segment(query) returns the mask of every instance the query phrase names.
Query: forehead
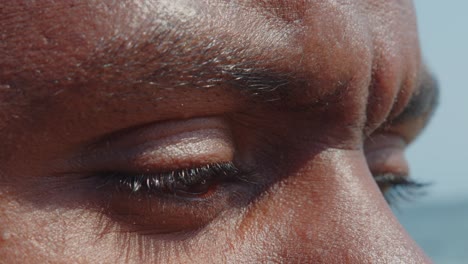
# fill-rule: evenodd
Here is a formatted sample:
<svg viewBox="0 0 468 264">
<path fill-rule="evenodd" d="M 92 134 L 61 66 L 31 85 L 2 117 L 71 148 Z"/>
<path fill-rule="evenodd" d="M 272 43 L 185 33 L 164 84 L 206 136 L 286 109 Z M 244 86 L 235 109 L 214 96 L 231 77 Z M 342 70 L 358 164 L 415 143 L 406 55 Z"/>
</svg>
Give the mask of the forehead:
<svg viewBox="0 0 468 264">
<path fill-rule="evenodd" d="M 378 21 L 368 21 L 371 14 L 377 15 L 403 9 L 411 10 L 408 6 L 400 3 L 404 1 L 394 1 L 390 4 L 371 4 L 375 1 L 359 1 L 359 3 L 339 3 L 335 1 L 287 1 L 283 0 L 261 1 L 248 0 L 226 1 L 161 0 L 156 1 L 11 1 L 1 4 L 2 20 L 2 38 L 18 45 L 30 40 L 29 46 L 39 48 L 62 41 L 62 49 L 72 48 L 76 51 L 88 48 L 93 49 L 104 41 L 123 36 L 127 41 L 126 45 L 132 45 L 128 40 L 141 38 L 148 34 L 171 31 L 173 36 L 177 36 L 190 30 L 198 35 L 235 36 L 235 41 L 245 45 L 252 42 L 254 47 L 264 43 L 260 48 L 285 45 L 292 49 L 291 40 L 298 36 L 300 32 L 312 37 L 318 33 L 324 38 L 327 34 L 340 34 L 340 26 L 358 32 L 363 27 Z"/>
<path fill-rule="evenodd" d="M 146 69 L 164 65 L 186 71 L 192 69 L 194 64 L 203 65 L 223 62 L 228 68 L 239 63 L 268 65 L 282 70 L 323 74 L 330 71 L 322 71 L 334 63 L 325 53 L 330 51 L 335 39 L 339 37 L 342 48 L 336 47 L 335 52 L 349 53 L 347 49 L 355 47 L 354 53 L 367 52 L 361 43 L 368 41 L 357 32 L 366 25 L 360 22 L 360 16 L 350 7 L 345 7 L 324 1 L 317 3 L 306 1 L 162 1 L 21 1 L 2 3 L 1 51 L 2 55 L 2 80 L 18 85 L 44 80 L 48 82 L 64 82 L 77 76 L 89 80 L 98 75 L 102 78 L 116 78 L 108 68 L 118 71 L 120 75 L 129 73 L 146 76 L 141 67 Z M 324 10 L 328 15 L 319 15 Z"/>
<path fill-rule="evenodd" d="M 293 83 L 284 88 L 302 87 L 295 99 L 309 102 L 330 94 L 343 87 L 367 87 L 373 59 L 376 50 L 383 53 L 405 53 L 394 50 L 394 46 L 417 47 L 416 29 L 412 27 L 411 6 L 405 1 L 375 4 L 376 1 L 287 1 L 283 0 L 263 1 L 246 0 L 230 1 L 203 1 L 183 0 L 129 1 L 18 1 L 8 4 L 2 3 L 2 41 L 0 45 L 2 74 L 0 79 L 10 87 L 28 88 L 35 93 L 48 93 L 55 89 L 61 90 L 69 86 L 93 86 L 87 83 L 116 83 L 120 86 L 150 84 L 172 88 L 181 84 L 192 86 L 212 86 L 207 81 L 217 80 L 226 81 L 218 75 L 226 73 L 235 80 L 248 75 L 255 85 L 262 87 L 268 78 L 274 87 L 286 83 Z M 391 65 L 396 58 L 389 56 L 388 60 Z M 286 77 L 276 81 L 272 76 Z M 396 44 L 402 37 L 406 43 Z M 413 49 L 409 48 L 411 55 L 417 56 Z"/>
</svg>

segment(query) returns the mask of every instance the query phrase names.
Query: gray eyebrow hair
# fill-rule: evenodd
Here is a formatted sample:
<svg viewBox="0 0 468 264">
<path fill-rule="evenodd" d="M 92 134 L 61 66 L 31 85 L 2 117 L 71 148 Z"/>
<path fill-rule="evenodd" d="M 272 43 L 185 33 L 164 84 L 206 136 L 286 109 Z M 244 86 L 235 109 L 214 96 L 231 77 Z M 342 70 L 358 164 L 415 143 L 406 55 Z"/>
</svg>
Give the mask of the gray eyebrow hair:
<svg viewBox="0 0 468 264">
<path fill-rule="evenodd" d="M 255 62 L 240 62 L 232 63 L 218 57 L 214 58 L 209 58 L 205 61 L 195 60 L 191 60 L 189 64 L 179 63 L 162 63 L 156 69 L 144 74 L 135 77 L 127 79 L 127 81 L 139 84 L 148 84 L 155 87 L 163 87 L 173 89 L 188 87 L 196 89 L 205 89 L 223 86 L 228 86 L 238 90 L 247 95 L 254 97 L 272 101 L 281 99 L 280 93 L 284 94 L 287 86 L 297 83 L 298 78 L 294 78 L 294 74 L 277 70 L 263 66 Z M 168 84 L 165 79 L 172 79 Z"/>
<path fill-rule="evenodd" d="M 185 87 L 191 87 L 197 89 L 211 88 L 219 86 L 230 86 L 250 96 L 270 101 L 280 100 L 287 92 L 286 87 L 304 85 L 305 81 L 292 71 L 279 68 L 277 62 L 283 59 L 277 53 L 273 59 L 266 51 L 253 48 L 248 45 L 240 46 L 238 41 L 233 40 L 230 35 L 195 35 L 183 29 L 176 28 L 164 29 L 156 28 L 151 33 L 133 32 L 131 36 L 117 35 L 98 44 L 95 50 L 80 67 L 85 71 L 96 73 L 105 82 L 115 82 L 123 84 L 142 84 L 169 89 L 175 89 Z"/>
<path fill-rule="evenodd" d="M 262 97 L 267 101 L 274 101 L 281 100 L 281 98 L 286 98 L 285 94 L 287 89 L 281 89 L 293 86 L 297 88 L 300 78 L 294 78 L 292 74 L 276 72 L 274 70 L 262 69 L 246 69 L 241 68 L 234 71 L 227 71 L 228 75 L 233 79 L 229 81 L 233 86 L 241 88 L 251 96 L 256 97 Z"/>
</svg>

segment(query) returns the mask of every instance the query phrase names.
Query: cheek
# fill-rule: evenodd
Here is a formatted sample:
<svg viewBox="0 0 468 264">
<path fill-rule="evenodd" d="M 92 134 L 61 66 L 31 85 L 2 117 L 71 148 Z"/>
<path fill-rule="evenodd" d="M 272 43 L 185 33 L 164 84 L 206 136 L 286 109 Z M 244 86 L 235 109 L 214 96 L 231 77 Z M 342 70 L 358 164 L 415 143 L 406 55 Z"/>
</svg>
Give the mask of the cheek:
<svg viewBox="0 0 468 264">
<path fill-rule="evenodd" d="M 282 263 L 294 261 L 305 263 L 354 263 L 373 262 L 384 259 L 390 261 L 394 255 L 394 249 L 400 250 L 403 244 L 410 250 L 403 254 L 410 254 L 415 247 L 396 221 L 381 195 L 368 170 L 362 154 L 352 151 L 330 151 L 321 154 L 314 160 L 306 164 L 288 177 L 276 183 L 250 206 L 245 211 L 236 223 L 235 236 L 230 237 L 233 242 L 232 257 L 237 252 L 247 252 L 249 261 L 256 262 L 278 261 Z M 369 254 L 369 247 L 375 251 L 375 256 Z"/>
<path fill-rule="evenodd" d="M 73 209 L 65 206 L 64 196 L 62 192 L 56 196 L 46 195 L 44 191 L 40 195 L 27 190 L 8 190 L 8 196 L 2 197 L 0 193 L 0 258 L 2 263 L 75 263 L 79 261 L 85 262 L 98 259 L 107 262 L 114 253 L 111 247 L 102 246 L 108 244 L 109 240 L 99 238 L 98 234 L 102 235 L 105 222 L 101 215 L 88 209 L 84 201 L 76 201 L 82 202 L 81 206 Z M 19 198 L 28 195 L 27 199 Z"/>
</svg>

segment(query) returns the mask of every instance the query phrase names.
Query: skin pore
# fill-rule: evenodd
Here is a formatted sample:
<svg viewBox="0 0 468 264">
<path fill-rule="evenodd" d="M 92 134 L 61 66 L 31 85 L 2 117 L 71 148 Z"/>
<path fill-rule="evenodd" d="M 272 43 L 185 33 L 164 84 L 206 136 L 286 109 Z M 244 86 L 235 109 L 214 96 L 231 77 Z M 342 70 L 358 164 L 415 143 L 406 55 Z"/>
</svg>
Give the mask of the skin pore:
<svg viewBox="0 0 468 264">
<path fill-rule="evenodd" d="M 430 262 L 395 219 L 382 193 L 408 180 L 409 170 L 403 152 L 426 125 L 437 102 L 437 86 L 421 60 L 412 1 L 298 1 L 276 0 L 196 1 L 192 0 L 116 1 L 17 1 L 0 2 L 0 233 L 0 263 L 426 263 Z"/>
</svg>

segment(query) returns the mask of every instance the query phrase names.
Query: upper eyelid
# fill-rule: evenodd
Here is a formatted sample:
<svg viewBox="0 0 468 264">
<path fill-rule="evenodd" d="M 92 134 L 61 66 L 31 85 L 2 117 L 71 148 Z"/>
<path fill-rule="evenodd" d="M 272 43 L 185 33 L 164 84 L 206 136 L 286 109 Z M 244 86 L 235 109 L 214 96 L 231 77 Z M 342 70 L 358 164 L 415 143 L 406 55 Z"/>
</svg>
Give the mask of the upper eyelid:
<svg viewBox="0 0 468 264">
<path fill-rule="evenodd" d="M 209 129 L 217 129 L 225 131 L 229 131 L 229 125 L 225 122 L 220 122 L 220 118 L 212 117 L 201 117 L 197 118 L 193 118 L 184 120 L 172 120 L 140 125 L 122 129 L 103 136 L 98 137 L 86 145 L 85 149 L 90 152 L 95 150 L 104 148 L 111 144 L 118 142 L 123 147 L 128 146 L 132 146 L 138 143 L 143 143 L 152 140 L 157 140 L 177 134 Z M 139 140 L 134 138 L 142 138 Z"/>
<path fill-rule="evenodd" d="M 392 124 L 397 124 L 402 123 L 422 117 L 429 120 L 430 116 L 435 110 L 438 105 L 439 99 L 439 88 L 438 83 L 434 76 L 427 73 L 425 73 L 422 78 L 420 85 L 416 90 L 409 102 L 402 112 L 391 121 Z"/>
<path fill-rule="evenodd" d="M 82 149 L 78 154 L 73 156 L 64 164 L 65 168 L 61 169 L 67 171 L 91 172 L 97 170 L 104 170 L 112 168 L 122 170 L 149 170 L 178 169 L 189 166 L 198 166 L 209 163 L 222 162 L 227 162 L 232 160 L 234 149 L 231 137 L 229 124 L 223 118 L 215 117 L 206 117 L 187 120 L 179 120 L 160 123 L 128 129 L 102 137 Z"/>
<path fill-rule="evenodd" d="M 393 117 L 391 117 L 382 124 L 375 130 L 364 137 L 368 138 L 372 135 L 385 133 L 386 134 L 393 134 L 403 138 L 406 144 L 410 144 L 420 133 L 429 122 L 438 104 L 439 94 L 439 87 L 436 79 L 429 73 L 425 72 L 422 76 L 419 86 L 415 91 L 406 105 L 400 113 Z"/>
</svg>

